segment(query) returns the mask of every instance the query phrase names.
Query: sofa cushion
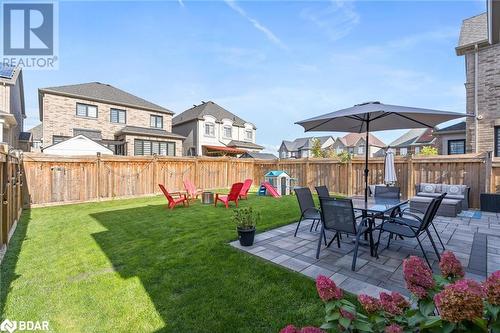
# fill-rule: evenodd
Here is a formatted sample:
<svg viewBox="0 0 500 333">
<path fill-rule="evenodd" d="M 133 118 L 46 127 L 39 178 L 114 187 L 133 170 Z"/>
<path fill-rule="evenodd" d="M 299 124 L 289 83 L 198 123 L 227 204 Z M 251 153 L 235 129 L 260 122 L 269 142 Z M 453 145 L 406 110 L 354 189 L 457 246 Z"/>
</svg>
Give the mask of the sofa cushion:
<svg viewBox="0 0 500 333">
<path fill-rule="evenodd" d="M 437 192 L 436 189 L 436 184 L 427 183 L 423 183 L 421 184 L 420 185 L 420 192 L 430 193 L 434 193 Z"/>
<path fill-rule="evenodd" d="M 429 198 L 437 197 L 441 195 L 441 193 L 433 193 L 423 192 L 419 192 L 418 191 L 417 196 L 422 197 L 431 197 Z"/>
<path fill-rule="evenodd" d="M 449 194 L 450 195 L 463 195 L 465 191 L 467 186 L 465 185 L 443 185 L 443 192 L 445 192 Z"/>
<path fill-rule="evenodd" d="M 464 195 L 455 195 L 447 194 L 445 197 L 445 198 L 450 199 L 462 200 L 464 199 Z"/>
</svg>

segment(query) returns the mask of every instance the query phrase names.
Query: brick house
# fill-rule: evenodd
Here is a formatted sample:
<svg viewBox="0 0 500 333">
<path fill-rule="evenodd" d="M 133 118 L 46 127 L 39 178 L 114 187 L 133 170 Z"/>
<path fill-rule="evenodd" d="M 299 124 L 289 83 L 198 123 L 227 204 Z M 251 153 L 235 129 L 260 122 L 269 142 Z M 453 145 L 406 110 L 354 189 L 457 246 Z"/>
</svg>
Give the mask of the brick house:
<svg viewBox="0 0 500 333">
<path fill-rule="evenodd" d="M 319 140 L 320 145 L 322 150 L 329 149 L 333 144 L 336 140 L 331 136 L 322 136 L 320 137 L 313 137 L 297 138 L 293 141 L 283 140 L 278 150 L 279 157 L 283 159 L 292 158 L 301 158 L 312 157 L 312 149 L 314 144 L 314 140 Z"/>
<path fill-rule="evenodd" d="M 338 153 L 345 151 L 349 152 L 352 156 L 365 156 L 366 142 L 366 133 L 349 133 L 342 137 L 336 139 L 334 144 L 332 145 L 332 149 Z M 373 157 L 377 155 L 377 153 L 385 148 L 386 144 L 377 137 L 371 133 L 369 133 L 369 139 L 368 153 L 369 157 Z"/>
<path fill-rule="evenodd" d="M 408 155 L 418 155 L 423 147 L 428 146 L 434 146 L 435 138 L 432 134 L 432 129 L 428 128 L 421 128 L 417 129 L 412 129 L 405 133 L 401 136 L 392 142 L 388 146 L 394 151 L 395 155 L 405 156 Z M 379 156 L 384 156 L 383 150 L 376 155 Z"/>
<path fill-rule="evenodd" d="M 200 156 L 204 155 L 215 156 L 239 156 L 249 151 L 254 152 L 261 151 L 264 147 L 256 144 L 256 129 L 255 125 L 239 117 L 212 101 L 204 102 L 200 103 L 174 117 L 172 121 L 173 125 L 173 132 L 185 137 L 184 146 L 184 154 L 188 156 Z"/>
<path fill-rule="evenodd" d="M 500 1 L 487 0 L 487 12 L 464 20 L 461 27 L 459 41 L 456 50 L 457 55 L 465 57 L 466 80 L 465 85 L 466 91 L 466 113 L 473 116 L 466 119 L 466 152 L 477 152 L 494 151 L 496 157 L 500 155 L 500 26 Z"/>
<path fill-rule="evenodd" d="M 434 129 L 433 134 L 436 139 L 435 146 L 438 150 L 438 155 L 444 155 L 465 154 L 467 145 L 466 144 L 466 123 L 467 122 L 463 121 L 440 129 Z"/>
<path fill-rule="evenodd" d="M 78 135 L 82 135 L 93 140 L 110 149 L 117 155 L 156 155 L 182 156 L 182 142 L 184 137 L 171 132 L 173 112 L 167 109 L 107 84 L 94 82 L 88 83 L 39 89 L 39 110 L 42 123 L 42 149 Z"/>
</svg>

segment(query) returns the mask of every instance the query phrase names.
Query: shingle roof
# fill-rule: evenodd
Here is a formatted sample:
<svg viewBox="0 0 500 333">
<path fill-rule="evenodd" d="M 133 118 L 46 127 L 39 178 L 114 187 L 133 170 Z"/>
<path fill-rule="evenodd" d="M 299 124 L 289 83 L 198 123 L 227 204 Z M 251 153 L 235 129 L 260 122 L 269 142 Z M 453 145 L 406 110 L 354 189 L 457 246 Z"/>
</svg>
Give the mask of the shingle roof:
<svg viewBox="0 0 500 333">
<path fill-rule="evenodd" d="M 317 139 L 319 140 L 321 145 L 322 145 L 332 136 L 323 136 L 319 137 L 312 137 L 298 138 L 293 141 L 291 141 L 283 140 L 282 144 L 284 144 L 287 150 L 290 151 L 297 151 L 300 149 L 311 149 L 313 145 L 313 139 Z"/>
<path fill-rule="evenodd" d="M 120 105 L 164 113 L 173 114 L 172 111 L 153 103 L 136 96 L 110 85 L 97 82 L 92 82 L 88 83 L 62 86 L 43 88 L 39 89 L 39 93 L 51 93 L 74 97 L 78 97 L 94 101 L 97 101 Z"/>
<path fill-rule="evenodd" d="M 185 139 L 185 137 L 177 134 L 172 133 L 162 129 L 147 128 L 134 126 L 126 126 L 119 130 L 117 134 L 132 134 L 152 136 L 161 137 L 175 138 L 180 139 Z"/>
<path fill-rule="evenodd" d="M 263 149 L 264 147 L 251 142 L 241 141 L 236 140 L 232 140 L 226 145 L 229 147 L 249 148 L 252 149 Z"/>
<path fill-rule="evenodd" d="M 245 123 L 249 123 L 227 110 L 212 101 L 207 102 L 202 102 L 202 104 L 193 106 L 193 107 L 183 112 L 176 116 L 172 120 L 172 125 L 174 126 L 197 119 L 202 120 L 204 115 L 209 115 L 214 117 L 219 123 L 224 119 L 228 119 L 233 121 L 233 125 L 243 127 Z"/>
<path fill-rule="evenodd" d="M 42 139 L 42 135 L 43 129 L 42 124 L 40 124 L 36 126 L 27 131 L 32 133 L 32 138 L 34 141 L 38 141 Z"/>
<path fill-rule="evenodd" d="M 488 42 L 488 24 L 487 13 L 483 13 L 463 20 L 460 33 L 457 49 L 457 54 L 462 49 L 473 45 Z"/>
<path fill-rule="evenodd" d="M 412 129 L 407 132 L 389 144 L 390 147 L 404 147 L 409 146 L 413 144 L 419 144 L 432 142 L 433 138 L 432 135 L 428 135 L 432 130 L 428 128 L 422 128 L 420 129 Z"/>
<path fill-rule="evenodd" d="M 366 133 L 349 133 L 342 138 L 342 142 L 348 147 L 352 147 L 356 145 L 357 142 L 361 139 L 365 140 L 366 138 Z M 369 145 L 371 146 L 380 147 L 384 147 L 386 146 L 384 142 L 383 142 L 374 135 L 370 133 L 369 134 Z"/>
<path fill-rule="evenodd" d="M 465 131 L 466 129 L 466 122 L 464 121 L 457 123 L 443 128 L 434 130 L 434 134 L 435 132 L 437 134 L 446 132 Z"/>
<path fill-rule="evenodd" d="M 266 159 L 270 160 L 273 159 L 277 159 L 277 158 L 274 154 L 268 153 L 250 152 L 246 152 L 246 153 L 239 157 L 242 158 L 249 158 L 262 159 Z"/>
</svg>

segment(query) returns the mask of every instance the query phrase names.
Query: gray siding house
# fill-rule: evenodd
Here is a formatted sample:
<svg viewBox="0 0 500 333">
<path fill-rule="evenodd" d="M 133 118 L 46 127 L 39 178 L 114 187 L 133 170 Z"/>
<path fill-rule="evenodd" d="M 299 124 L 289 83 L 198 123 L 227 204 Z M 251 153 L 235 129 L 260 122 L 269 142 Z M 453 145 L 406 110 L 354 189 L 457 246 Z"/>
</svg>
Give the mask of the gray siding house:
<svg viewBox="0 0 500 333">
<path fill-rule="evenodd" d="M 22 69 L 19 67 L 11 67 L 6 65 L 0 64 L 0 142 L 5 143 L 15 148 L 26 150 L 29 149 L 30 133 L 23 132 L 23 124 L 26 117 L 25 110 L 24 93 Z"/>
<path fill-rule="evenodd" d="M 487 0 L 487 12 L 464 20 L 462 24 L 458 45 L 456 49 L 457 55 L 465 57 L 466 87 L 466 113 L 473 116 L 466 119 L 466 152 L 477 152 L 494 151 L 495 156 L 500 157 L 500 23 L 500 1 Z"/>
</svg>

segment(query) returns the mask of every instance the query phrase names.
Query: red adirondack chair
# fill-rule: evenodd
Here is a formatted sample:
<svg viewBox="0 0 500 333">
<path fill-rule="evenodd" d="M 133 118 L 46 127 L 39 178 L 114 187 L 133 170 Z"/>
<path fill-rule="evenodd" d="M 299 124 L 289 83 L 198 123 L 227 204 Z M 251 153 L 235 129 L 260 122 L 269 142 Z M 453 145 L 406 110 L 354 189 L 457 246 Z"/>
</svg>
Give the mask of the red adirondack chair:
<svg viewBox="0 0 500 333">
<path fill-rule="evenodd" d="M 236 207 L 238 207 L 238 203 L 239 195 L 244 184 L 242 183 L 234 183 L 231 188 L 230 192 L 228 195 L 224 195 L 217 193 L 215 196 L 215 206 L 217 206 L 217 202 L 220 201 L 224 203 L 227 209 L 228 207 L 229 209 L 229 203 L 230 201 L 234 201 L 236 205 Z"/>
<path fill-rule="evenodd" d="M 168 205 L 169 209 L 173 209 L 176 205 L 183 204 L 183 206 L 189 206 L 189 202 L 186 195 L 179 192 L 177 192 L 169 193 L 166 189 L 162 184 L 158 184 L 158 185 L 162 191 L 168 202 Z M 173 198 L 174 195 L 178 196 L 178 198 Z"/>
<path fill-rule="evenodd" d="M 187 197 L 190 199 L 197 199 L 198 197 L 203 191 L 196 188 L 196 186 L 188 179 L 186 179 L 183 181 L 185 189 L 187 193 Z"/>
<path fill-rule="evenodd" d="M 239 195 L 240 200 L 241 199 L 243 198 L 248 199 L 248 192 L 252 184 L 252 179 L 246 179 L 243 184 L 243 186 Z"/>
</svg>

